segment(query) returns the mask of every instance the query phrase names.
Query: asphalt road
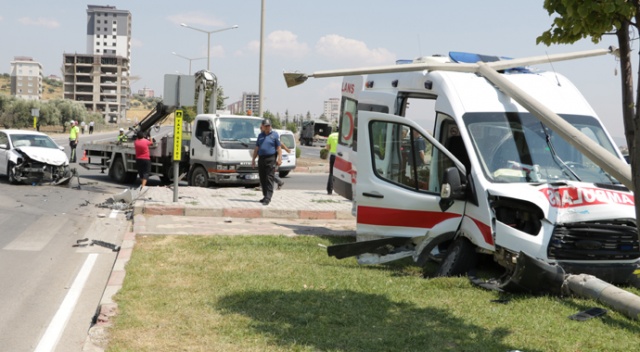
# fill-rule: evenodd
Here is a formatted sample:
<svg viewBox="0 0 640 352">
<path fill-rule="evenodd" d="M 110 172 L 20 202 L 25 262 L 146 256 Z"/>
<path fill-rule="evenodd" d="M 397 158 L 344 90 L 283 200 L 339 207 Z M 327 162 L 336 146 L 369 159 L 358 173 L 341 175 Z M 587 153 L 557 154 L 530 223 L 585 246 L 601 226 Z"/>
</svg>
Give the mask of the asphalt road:
<svg viewBox="0 0 640 352">
<path fill-rule="evenodd" d="M 125 214 L 94 206 L 103 202 L 119 190 L 111 186 L 99 185 L 85 186 L 80 189 L 72 182 L 71 187 L 53 186 L 9 185 L 5 177 L 0 177 L 0 279 L 3 288 L 0 292 L 0 351 L 77 351 L 81 349 L 101 298 L 116 257 L 116 252 L 99 246 L 75 247 L 76 241 L 84 238 L 99 240 L 109 243 L 120 243 L 129 224 Z"/>
</svg>

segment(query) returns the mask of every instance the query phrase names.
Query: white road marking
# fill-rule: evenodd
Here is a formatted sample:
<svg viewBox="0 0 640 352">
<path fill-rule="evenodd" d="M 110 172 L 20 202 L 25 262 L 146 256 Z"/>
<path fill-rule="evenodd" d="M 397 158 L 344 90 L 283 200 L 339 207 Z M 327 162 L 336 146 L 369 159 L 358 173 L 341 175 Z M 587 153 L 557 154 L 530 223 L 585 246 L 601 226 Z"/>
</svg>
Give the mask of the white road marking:
<svg viewBox="0 0 640 352">
<path fill-rule="evenodd" d="M 49 352 L 54 350 L 64 330 L 73 311 L 86 282 L 97 259 L 98 253 L 89 254 L 58 310 L 54 316 L 34 352 Z"/>
</svg>

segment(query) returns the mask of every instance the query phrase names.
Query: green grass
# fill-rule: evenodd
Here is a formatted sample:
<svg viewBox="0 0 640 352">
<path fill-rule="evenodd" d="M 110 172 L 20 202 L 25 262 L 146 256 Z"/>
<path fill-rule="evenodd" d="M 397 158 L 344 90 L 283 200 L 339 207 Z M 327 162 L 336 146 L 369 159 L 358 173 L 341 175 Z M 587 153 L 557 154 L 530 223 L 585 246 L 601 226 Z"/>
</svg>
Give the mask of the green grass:
<svg viewBox="0 0 640 352">
<path fill-rule="evenodd" d="M 338 260 L 328 257 L 322 245 L 331 245 L 344 239 L 311 237 L 240 236 L 180 237 L 139 237 L 127 270 L 123 289 L 115 296 L 120 310 L 111 329 L 108 351 L 453 351 L 636 351 L 640 342 L 640 324 L 612 311 L 602 318 L 581 322 L 569 320 L 568 316 L 599 303 L 582 299 L 509 295 L 504 296 L 472 286 L 466 278 L 422 278 L 422 270 L 408 261 L 376 266 L 360 266 L 352 259 Z M 496 298 L 510 298 L 507 304 L 491 303 Z"/>
</svg>

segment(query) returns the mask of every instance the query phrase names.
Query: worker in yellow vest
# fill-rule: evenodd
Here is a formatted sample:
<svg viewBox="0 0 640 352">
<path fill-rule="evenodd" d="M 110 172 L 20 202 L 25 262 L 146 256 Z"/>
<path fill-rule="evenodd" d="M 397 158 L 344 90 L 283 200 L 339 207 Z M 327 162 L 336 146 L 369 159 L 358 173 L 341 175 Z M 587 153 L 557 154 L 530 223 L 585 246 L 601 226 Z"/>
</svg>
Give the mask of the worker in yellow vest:
<svg viewBox="0 0 640 352">
<path fill-rule="evenodd" d="M 80 133 L 80 130 L 77 124 L 77 122 L 72 120 L 71 125 L 69 137 L 70 142 L 69 143 L 71 149 L 70 158 L 70 162 L 75 164 L 76 160 L 76 149 L 78 145 L 79 142 L 78 137 Z"/>
<path fill-rule="evenodd" d="M 325 149 L 329 151 L 330 155 L 330 164 L 329 175 L 327 185 L 327 193 L 332 196 L 333 188 L 333 169 L 336 157 L 338 140 L 338 132 L 334 132 L 329 135 L 325 148 Z"/>
<path fill-rule="evenodd" d="M 124 133 L 124 129 L 122 128 L 119 129 L 119 134 L 117 137 L 117 144 L 121 144 L 125 142 L 127 142 L 128 138 L 126 134 Z"/>
</svg>

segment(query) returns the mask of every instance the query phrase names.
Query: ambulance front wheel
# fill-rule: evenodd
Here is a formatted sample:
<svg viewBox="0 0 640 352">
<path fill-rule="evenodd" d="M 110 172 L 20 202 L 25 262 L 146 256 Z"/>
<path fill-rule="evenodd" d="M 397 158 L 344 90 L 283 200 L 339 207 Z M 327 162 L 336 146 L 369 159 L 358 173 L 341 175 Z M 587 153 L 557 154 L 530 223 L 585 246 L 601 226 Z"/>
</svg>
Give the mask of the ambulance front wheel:
<svg viewBox="0 0 640 352">
<path fill-rule="evenodd" d="M 441 277 L 447 277 L 464 275 L 477 265 L 478 255 L 473 244 L 466 238 L 462 237 L 458 237 L 448 248 L 444 257 L 437 271 L 436 276 Z"/>
</svg>

